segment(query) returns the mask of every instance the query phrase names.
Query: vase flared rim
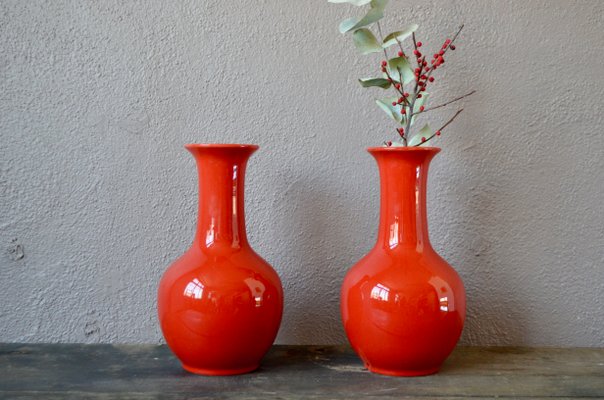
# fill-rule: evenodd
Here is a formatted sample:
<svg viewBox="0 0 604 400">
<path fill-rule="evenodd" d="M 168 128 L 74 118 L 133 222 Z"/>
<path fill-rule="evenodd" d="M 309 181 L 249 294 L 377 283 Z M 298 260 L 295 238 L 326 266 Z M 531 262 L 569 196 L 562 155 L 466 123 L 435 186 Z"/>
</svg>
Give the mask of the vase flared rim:
<svg viewBox="0 0 604 400">
<path fill-rule="evenodd" d="M 255 144 L 251 144 L 229 143 L 190 143 L 184 145 L 185 148 L 190 149 L 201 148 L 214 149 L 218 149 L 225 148 L 223 149 L 232 148 L 238 148 L 253 149 L 255 150 L 259 148 L 259 146 Z"/>
<path fill-rule="evenodd" d="M 413 146 L 411 147 L 407 146 L 403 147 L 385 147 L 382 146 L 378 147 L 370 147 L 366 150 L 371 153 L 386 152 L 426 152 L 437 153 L 441 151 L 441 148 L 437 147 L 430 147 L 426 146 L 418 147 Z"/>
</svg>

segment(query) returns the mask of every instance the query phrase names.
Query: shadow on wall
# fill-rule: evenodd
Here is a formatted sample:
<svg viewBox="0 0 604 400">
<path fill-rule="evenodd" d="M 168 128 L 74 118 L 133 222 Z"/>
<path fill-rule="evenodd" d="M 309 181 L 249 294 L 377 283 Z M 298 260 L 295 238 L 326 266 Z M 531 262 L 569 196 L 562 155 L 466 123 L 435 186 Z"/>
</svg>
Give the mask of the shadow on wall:
<svg viewBox="0 0 604 400">
<path fill-rule="evenodd" d="M 300 344 L 317 344 L 317 338 L 324 344 L 347 343 L 342 326 L 339 309 L 340 287 L 345 273 L 362 254 L 361 250 L 351 248 L 351 234 L 354 235 L 356 230 L 350 228 L 356 224 L 358 218 L 345 203 L 347 197 L 339 192 L 337 186 L 321 180 L 312 180 L 306 177 L 294 184 L 289 197 L 294 204 L 287 211 L 292 213 L 288 218 L 280 219 L 288 226 L 276 227 L 278 231 L 286 232 L 296 229 L 291 234 L 291 239 L 283 250 L 291 262 L 290 271 L 292 275 L 283 278 L 285 294 L 285 310 L 281 336 L 285 342 Z"/>
<path fill-rule="evenodd" d="M 509 265 L 502 264 L 502 260 L 510 259 L 501 252 L 515 251 L 498 245 L 500 230 L 491 227 L 505 226 L 505 196 L 517 190 L 506 176 L 500 173 L 501 168 L 512 168 L 514 167 L 493 163 L 481 163 L 491 144 L 485 141 L 479 141 L 469 152 L 467 147 L 456 152 L 455 161 L 462 169 L 469 169 L 471 165 L 478 171 L 469 171 L 462 177 L 463 181 L 453 189 L 451 197 L 462 200 L 458 207 L 459 213 L 455 218 L 454 225 L 469 224 L 454 231 L 462 235 L 452 240 L 458 248 L 450 251 L 457 251 L 454 268 L 462 275 L 467 295 L 467 316 L 461 343 L 467 345 L 526 345 L 528 322 L 527 305 L 522 303 L 527 297 L 521 291 L 517 275 Z M 474 113 L 481 113 L 477 108 Z"/>
</svg>

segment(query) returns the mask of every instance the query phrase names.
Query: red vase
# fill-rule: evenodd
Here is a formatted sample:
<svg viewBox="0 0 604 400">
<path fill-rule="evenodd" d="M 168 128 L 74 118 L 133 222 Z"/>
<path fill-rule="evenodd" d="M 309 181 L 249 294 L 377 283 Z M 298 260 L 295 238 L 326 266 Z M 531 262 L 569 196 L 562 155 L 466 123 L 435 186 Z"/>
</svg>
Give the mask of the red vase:
<svg viewBox="0 0 604 400">
<path fill-rule="evenodd" d="M 259 147 L 254 145 L 225 144 L 221 145 L 190 144 L 185 146 L 196 159 L 200 184 L 198 222 L 195 239 L 190 249 L 169 267 L 160 281 L 158 295 L 158 316 L 165 340 L 187 371 L 207 375 L 228 375 L 244 373 L 257 369 L 262 358 L 270 348 L 277 334 L 282 315 L 283 295 L 280 279 L 271 266 L 252 250 L 246 238 L 244 211 L 244 177 L 248 158 Z"/>
<path fill-rule="evenodd" d="M 429 240 L 426 212 L 426 190 L 429 162 L 441 149 L 429 147 L 403 147 L 393 148 L 382 147 L 367 149 L 378 162 L 381 185 L 380 219 L 377 243 L 374 248 L 347 273 L 341 291 L 341 312 L 345 330 L 352 346 L 370 371 L 381 374 L 399 376 L 417 376 L 435 373 L 454 348 L 461 334 L 465 317 L 465 292 L 460 276 L 433 249 Z"/>
</svg>

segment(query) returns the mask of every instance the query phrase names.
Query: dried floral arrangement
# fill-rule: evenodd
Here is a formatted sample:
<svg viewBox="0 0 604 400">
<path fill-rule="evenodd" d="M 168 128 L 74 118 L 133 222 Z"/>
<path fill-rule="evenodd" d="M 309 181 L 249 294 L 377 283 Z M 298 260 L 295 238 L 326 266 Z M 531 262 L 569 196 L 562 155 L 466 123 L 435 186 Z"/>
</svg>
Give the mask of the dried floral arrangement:
<svg viewBox="0 0 604 400">
<path fill-rule="evenodd" d="M 427 144 L 441 133 L 462 112 L 463 108 L 454 113 L 440 128 L 433 130 L 427 122 L 417 133 L 411 129 L 419 116 L 433 110 L 447 106 L 473 94 L 475 90 L 443 103 L 433 106 L 428 105 L 429 94 L 426 89 L 435 81 L 434 72 L 444 66 L 446 52 L 456 50 L 455 42 L 462 30 L 463 24 L 451 38 L 447 38 L 429 60 L 423 52 L 424 44 L 416 39 L 417 24 L 412 24 L 401 30 L 383 36 L 380 21 L 384 16 L 384 10 L 389 0 L 327 0 L 331 3 L 348 3 L 358 7 L 368 5 L 370 10 L 362 17 L 352 17 L 341 22 L 339 28 L 341 34 L 352 33 L 352 39 L 357 49 L 363 54 L 383 53 L 385 58 L 380 64 L 381 77 L 359 79 L 360 84 L 365 88 L 374 87 L 394 91 L 394 95 L 376 100 L 377 105 L 398 124 L 396 128 L 398 139 L 384 142 L 385 146 L 419 146 Z M 412 49 L 406 52 L 402 44 L 408 38 L 412 39 Z M 395 46 L 396 55 L 390 58 L 389 53 L 391 46 Z M 369 27 L 376 25 L 379 40 Z"/>
</svg>

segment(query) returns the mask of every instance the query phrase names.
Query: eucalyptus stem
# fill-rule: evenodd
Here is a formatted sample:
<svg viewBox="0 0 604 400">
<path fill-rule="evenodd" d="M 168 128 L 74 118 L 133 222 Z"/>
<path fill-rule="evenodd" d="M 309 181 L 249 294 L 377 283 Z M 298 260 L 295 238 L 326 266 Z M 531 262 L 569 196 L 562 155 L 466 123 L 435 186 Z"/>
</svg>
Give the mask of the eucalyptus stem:
<svg viewBox="0 0 604 400">
<path fill-rule="evenodd" d="M 401 53 L 403 53 L 404 56 L 404 52 L 401 42 L 397 39 L 399 38 L 395 36 L 395 39 L 400 49 Z"/>
<path fill-rule="evenodd" d="M 383 44 L 383 36 L 380 23 L 378 20 L 376 23 L 377 25 L 378 31 L 380 38 L 380 40 Z M 384 55 L 386 58 L 386 60 L 388 60 L 388 56 L 386 48 L 383 48 Z"/>
</svg>

